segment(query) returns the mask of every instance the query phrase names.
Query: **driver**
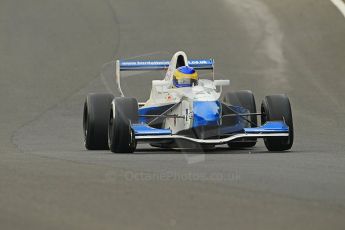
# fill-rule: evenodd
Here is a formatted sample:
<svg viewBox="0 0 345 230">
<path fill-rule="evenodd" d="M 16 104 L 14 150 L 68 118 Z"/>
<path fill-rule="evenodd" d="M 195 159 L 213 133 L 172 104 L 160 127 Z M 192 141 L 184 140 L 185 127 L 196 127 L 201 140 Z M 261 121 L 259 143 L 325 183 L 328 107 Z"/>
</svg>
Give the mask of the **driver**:
<svg viewBox="0 0 345 230">
<path fill-rule="evenodd" d="M 174 73 L 173 76 L 173 83 L 174 87 L 178 88 L 185 87 L 191 87 L 198 84 L 198 75 L 196 71 L 191 67 L 187 66 L 182 66 L 178 68 L 177 68 Z"/>
</svg>

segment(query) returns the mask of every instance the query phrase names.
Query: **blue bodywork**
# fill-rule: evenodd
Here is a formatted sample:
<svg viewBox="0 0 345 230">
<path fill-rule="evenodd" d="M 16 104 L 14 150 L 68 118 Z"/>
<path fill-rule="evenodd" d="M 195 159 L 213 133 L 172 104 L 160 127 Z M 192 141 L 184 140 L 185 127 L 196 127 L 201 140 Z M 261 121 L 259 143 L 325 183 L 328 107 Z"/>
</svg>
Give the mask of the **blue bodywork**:
<svg viewBox="0 0 345 230">
<path fill-rule="evenodd" d="M 194 116 L 193 123 L 193 128 L 201 126 L 212 125 L 218 125 L 220 124 L 221 112 L 221 105 L 219 101 L 194 101 L 193 104 L 193 112 Z"/>
<path fill-rule="evenodd" d="M 244 132 L 247 133 L 279 133 L 284 132 L 288 133 L 289 131 L 289 127 L 282 121 L 271 121 L 267 122 L 263 125 L 259 127 L 251 128 L 244 128 Z"/>
<path fill-rule="evenodd" d="M 134 130 L 135 135 L 170 135 L 172 134 L 170 129 L 158 129 L 151 127 L 146 124 L 133 124 L 132 126 L 133 132 Z"/>
</svg>

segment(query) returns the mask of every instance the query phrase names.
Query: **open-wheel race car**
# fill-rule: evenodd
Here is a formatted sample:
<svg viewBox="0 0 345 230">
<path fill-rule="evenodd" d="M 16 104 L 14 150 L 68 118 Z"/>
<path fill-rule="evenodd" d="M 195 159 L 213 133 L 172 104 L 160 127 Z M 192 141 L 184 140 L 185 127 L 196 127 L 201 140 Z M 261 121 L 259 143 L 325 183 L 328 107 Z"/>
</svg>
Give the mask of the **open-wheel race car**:
<svg viewBox="0 0 345 230">
<path fill-rule="evenodd" d="M 197 70 L 209 70 L 213 72 L 214 66 L 214 59 L 207 59 L 189 60 L 184 52 L 180 51 L 175 53 L 170 61 L 161 60 L 157 61 L 121 60 L 116 60 L 116 80 L 121 97 L 115 97 L 111 94 L 88 94 L 84 105 L 83 126 L 85 146 L 88 150 L 103 150 L 108 149 L 116 153 L 130 153 L 135 151 L 138 143 L 145 142 L 155 147 L 166 148 L 211 148 L 217 145 L 226 144 L 231 148 L 245 148 L 255 146 L 258 138 L 263 138 L 265 145 L 269 151 L 283 151 L 292 148 L 294 135 L 292 113 L 288 97 L 282 94 L 266 96 L 262 102 L 260 111 L 257 111 L 253 93 L 249 90 L 222 92 L 222 87 L 230 84 L 230 80 L 215 80 L 213 75 L 213 79 L 200 79 Z M 121 71 L 144 71 L 160 70 L 167 70 L 164 80 L 153 80 L 150 97 L 146 102 L 140 103 L 134 98 L 124 96 L 121 86 Z M 258 125 L 258 117 L 260 117 L 261 125 Z"/>
</svg>

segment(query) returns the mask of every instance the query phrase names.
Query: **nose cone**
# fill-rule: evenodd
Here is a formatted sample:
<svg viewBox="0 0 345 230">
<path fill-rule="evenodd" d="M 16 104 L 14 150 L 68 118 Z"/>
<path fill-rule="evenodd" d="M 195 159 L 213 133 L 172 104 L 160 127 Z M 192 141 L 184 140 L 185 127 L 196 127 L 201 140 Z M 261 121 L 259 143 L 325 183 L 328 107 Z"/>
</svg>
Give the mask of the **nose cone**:
<svg viewBox="0 0 345 230">
<path fill-rule="evenodd" d="M 210 125 L 215 125 L 219 124 L 220 118 L 220 103 L 217 101 L 194 101 L 193 104 L 193 110 L 194 116 L 193 123 L 193 127 L 196 127 Z"/>
</svg>

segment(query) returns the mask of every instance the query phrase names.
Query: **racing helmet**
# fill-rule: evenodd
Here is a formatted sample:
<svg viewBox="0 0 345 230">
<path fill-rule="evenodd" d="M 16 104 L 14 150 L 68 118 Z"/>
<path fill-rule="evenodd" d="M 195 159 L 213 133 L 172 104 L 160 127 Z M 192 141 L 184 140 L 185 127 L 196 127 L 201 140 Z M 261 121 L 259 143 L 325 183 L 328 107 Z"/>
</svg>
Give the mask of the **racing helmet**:
<svg viewBox="0 0 345 230">
<path fill-rule="evenodd" d="M 173 83 L 174 87 L 178 88 L 185 87 L 190 87 L 193 85 L 197 85 L 198 83 L 198 75 L 196 71 L 191 67 L 187 66 L 181 66 L 174 71 L 173 78 Z"/>
</svg>

